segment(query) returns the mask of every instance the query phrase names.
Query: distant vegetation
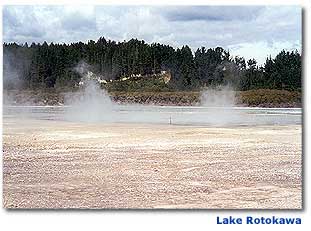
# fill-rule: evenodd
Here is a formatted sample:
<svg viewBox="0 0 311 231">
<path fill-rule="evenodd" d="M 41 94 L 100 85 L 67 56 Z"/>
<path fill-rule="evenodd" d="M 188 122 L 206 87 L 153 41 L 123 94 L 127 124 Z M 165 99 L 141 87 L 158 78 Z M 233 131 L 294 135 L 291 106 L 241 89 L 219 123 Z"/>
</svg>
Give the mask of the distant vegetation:
<svg viewBox="0 0 311 231">
<path fill-rule="evenodd" d="M 255 59 L 246 60 L 242 57 L 231 57 L 229 52 L 220 47 L 214 48 L 200 48 L 193 54 L 188 46 L 175 49 L 170 46 L 157 43 L 150 44 L 134 39 L 122 42 L 109 41 L 102 37 L 96 42 L 91 40 L 86 43 L 56 44 L 28 44 L 19 45 L 15 43 L 4 43 L 4 89 L 23 89 L 27 90 L 42 89 L 58 89 L 65 88 L 72 89 L 78 86 L 81 77 L 73 69 L 79 62 L 83 61 L 91 65 L 92 71 L 102 79 L 111 80 L 118 80 L 130 77 L 128 81 L 107 81 L 106 88 L 112 92 L 116 91 L 125 92 L 135 91 L 146 92 L 196 91 L 204 87 L 230 84 L 234 89 L 242 91 L 258 89 L 272 89 L 292 91 L 301 91 L 301 56 L 297 51 L 289 52 L 283 50 L 273 59 L 269 56 L 263 66 L 258 66 Z M 158 81 L 154 76 L 160 75 L 165 72 L 171 77 L 169 82 Z M 144 76 L 146 79 L 135 79 L 134 76 Z"/>
<path fill-rule="evenodd" d="M 178 105 L 183 106 L 200 105 L 201 96 L 201 92 L 197 91 L 186 91 L 154 92 L 146 91 L 142 92 L 134 91 L 111 91 L 109 94 L 114 101 L 121 104 L 132 103 L 144 104 L 167 105 Z M 296 91 L 261 89 L 257 90 L 239 91 L 235 91 L 236 99 L 236 105 L 243 106 L 270 107 L 302 107 L 301 96 L 301 92 Z M 25 105 L 63 105 L 66 96 L 68 92 L 59 91 L 59 89 L 51 88 L 52 89 L 22 90 L 24 91 L 16 90 L 4 90 L 4 100 L 5 104 L 18 105 L 20 104 Z"/>
</svg>

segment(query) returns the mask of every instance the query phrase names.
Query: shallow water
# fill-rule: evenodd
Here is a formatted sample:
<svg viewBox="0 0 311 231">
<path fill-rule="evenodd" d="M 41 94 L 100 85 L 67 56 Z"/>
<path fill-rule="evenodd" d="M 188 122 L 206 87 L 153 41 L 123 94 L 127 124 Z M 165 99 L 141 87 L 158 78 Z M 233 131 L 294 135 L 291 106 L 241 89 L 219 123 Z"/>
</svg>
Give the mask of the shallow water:
<svg viewBox="0 0 311 231">
<path fill-rule="evenodd" d="M 209 107 L 181 106 L 153 106 L 131 105 L 116 105 L 112 110 L 100 115 L 88 114 L 87 111 L 81 110 L 73 113 L 70 107 L 62 106 L 4 106 L 4 118 L 14 117 L 27 118 L 42 120 L 55 120 L 81 122 L 88 122 L 95 123 L 102 122 L 125 123 L 146 123 L 161 124 L 188 125 L 231 126 L 266 125 L 282 125 L 301 124 L 302 120 L 302 108 L 261 108 L 239 107 L 225 107 L 227 108 Z"/>
</svg>

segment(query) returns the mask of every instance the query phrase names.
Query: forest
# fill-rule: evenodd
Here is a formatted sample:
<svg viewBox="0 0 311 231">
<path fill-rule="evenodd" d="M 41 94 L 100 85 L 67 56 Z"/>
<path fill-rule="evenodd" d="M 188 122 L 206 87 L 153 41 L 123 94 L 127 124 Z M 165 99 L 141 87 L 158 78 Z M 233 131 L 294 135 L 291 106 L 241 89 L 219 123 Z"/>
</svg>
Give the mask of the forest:
<svg viewBox="0 0 311 231">
<path fill-rule="evenodd" d="M 282 50 L 277 56 L 273 58 L 267 54 L 267 59 L 263 65 L 258 65 L 255 59 L 246 60 L 239 56 L 232 57 L 229 51 L 221 47 L 211 48 L 202 47 L 193 52 L 190 47 L 186 45 L 179 48 L 157 43 L 148 44 L 142 40 L 132 39 L 128 41 L 116 42 L 101 37 L 96 41 L 90 40 L 86 43 L 80 42 L 68 44 L 57 44 L 44 42 L 40 44 L 26 44 L 3 43 L 4 61 L 4 89 L 29 89 L 74 88 L 82 77 L 73 69 L 82 61 L 87 63 L 92 67 L 92 71 L 105 80 L 115 80 L 137 75 L 145 76 L 158 74 L 164 71 L 170 73 L 171 77 L 167 87 L 173 91 L 190 91 L 218 85 L 229 85 L 240 91 L 259 89 L 272 89 L 294 91 L 301 91 L 302 80 L 301 75 L 301 54 L 297 51 L 288 51 Z"/>
</svg>

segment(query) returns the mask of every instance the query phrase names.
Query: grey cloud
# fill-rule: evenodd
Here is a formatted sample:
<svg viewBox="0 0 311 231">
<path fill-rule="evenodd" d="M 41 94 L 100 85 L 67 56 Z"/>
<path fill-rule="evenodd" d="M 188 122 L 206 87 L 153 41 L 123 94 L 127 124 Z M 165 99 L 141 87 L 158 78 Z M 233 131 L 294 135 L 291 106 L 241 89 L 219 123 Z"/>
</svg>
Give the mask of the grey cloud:
<svg viewBox="0 0 311 231">
<path fill-rule="evenodd" d="M 264 8 L 265 7 L 245 6 L 183 6 L 181 7 L 167 7 L 159 9 L 166 18 L 170 21 L 191 21 L 195 20 L 216 21 L 222 21 L 245 20 L 251 20 L 257 17 Z"/>
<path fill-rule="evenodd" d="M 6 28 L 15 27 L 19 25 L 20 24 L 19 22 L 16 14 L 15 11 L 12 11 L 5 7 L 3 9 L 3 21 L 4 25 Z"/>
<path fill-rule="evenodd" d="M 275 49 L 275 44 L 288 44 L 284 49 L 301 46 L 301 8 L 290 6 L 189 6 L 114 6 L 96 6 L 87 10 L 82 6 L 77 5 L 75 10 L 70 6 L 47 6 L 36 7 L 10 6 L 4 7 L 3 13 L 4 17 L 4 41 L 21 43 L 28 42 L 63 42 L 67 43 L 81 41 L 96 40 L 101 36 L 114 40 L 121 41 L 133 38 L 142 39 L 149 43 L 158 42 L 178 47 L 187 44 L 194 50 L 201 46 L 211 47 L 220 46 L 225 48 L 240 47 L 244 44 L 266 44 L 268 48 Z"/>
<path fill-rule="evenodd" d="M 4 39 L 13 39 L 17 37 L 32 38 L 40 38 L 44 36 L 46 32 L 43 26 L 36 17 L 33 11 L 31 6 L 17 6 L 15 7 L 4 7 L 3 13 L 4 21 L 3 19 L 4 35 Z"/>
<path fill-rule="evenodd" d="M 69 15 L 67 15 L 61 19 L 61 22 L 63 29 L 68 30 L 76 31 L 81 30 L 96 30 L 96 19 L 94 14 L 92 17 L 87 17 L 83 15 L 76 12 L 73 13 Z"/>
</svg>

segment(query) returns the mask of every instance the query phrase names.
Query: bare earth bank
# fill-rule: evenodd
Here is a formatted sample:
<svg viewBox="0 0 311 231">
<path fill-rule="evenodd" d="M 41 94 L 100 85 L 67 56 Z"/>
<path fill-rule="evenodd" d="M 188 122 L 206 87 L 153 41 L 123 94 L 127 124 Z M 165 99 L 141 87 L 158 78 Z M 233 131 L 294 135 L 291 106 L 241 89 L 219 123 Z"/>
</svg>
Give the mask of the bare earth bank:
<svg viewBox="0 0 311 231">
<path fill-rule="evenodd" d="M 302 205 L 301 162 L 301 125 L 273 126 L 261 126 L 220 128 L 192 126 L 157 125 L 135 124 L 87 124 L 55 121 L 21 120 L 7 117 L 4 121 L 3 148 L 3 198 L 5 208 L 204 208 L 215 209 L 219 208 L 232 209 L 259 208 L 268 209 L 300 209 Z"/>
</svg>

